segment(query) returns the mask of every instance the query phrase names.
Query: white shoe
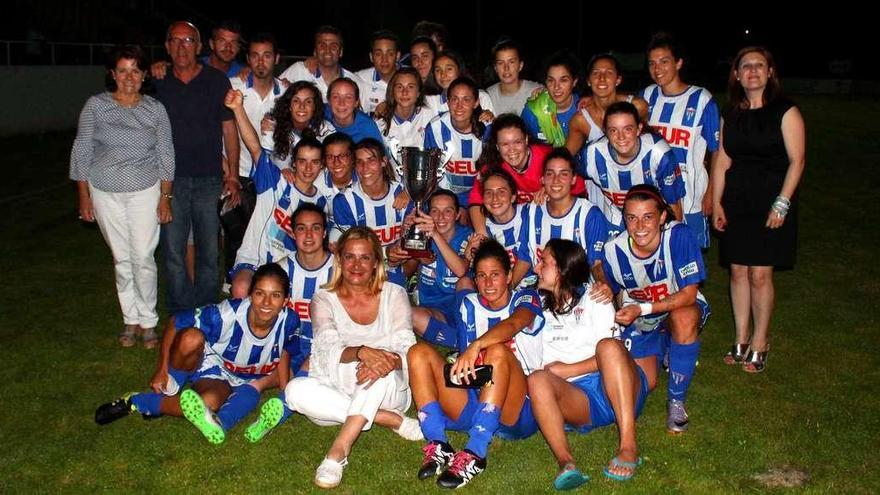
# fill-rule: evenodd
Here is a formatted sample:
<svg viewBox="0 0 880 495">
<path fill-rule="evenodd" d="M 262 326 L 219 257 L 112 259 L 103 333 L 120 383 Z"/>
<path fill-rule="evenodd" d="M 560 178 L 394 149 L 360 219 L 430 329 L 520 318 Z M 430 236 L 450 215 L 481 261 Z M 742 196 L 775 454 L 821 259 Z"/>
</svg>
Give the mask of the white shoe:
<svg viewBox="0 0 880 495">
<path fill-rule="evenodd" d="M 396 433 L 406 440 L 415 441 L 421 441 L 425 439 L 421 430 L 419 421 L 413 418 L 402 416 L 402 420 L 401 424 L 398 428 L 393 430 Z"/>
<path fill-rule="evenodd" d="M 334 461 L 326 457 L 317 468 L 314 482 L 318 487 L 325 488 L 334 488 L 340 484 L 344 468 L 348 464 L 347 457 L 340 461 Z"/>
</svg>

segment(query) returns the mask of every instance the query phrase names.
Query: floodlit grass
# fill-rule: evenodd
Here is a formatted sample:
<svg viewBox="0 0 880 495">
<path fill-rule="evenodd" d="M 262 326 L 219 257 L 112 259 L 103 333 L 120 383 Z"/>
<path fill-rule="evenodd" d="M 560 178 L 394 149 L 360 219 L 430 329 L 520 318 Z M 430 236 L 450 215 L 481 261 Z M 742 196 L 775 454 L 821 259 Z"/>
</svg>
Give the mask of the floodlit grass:
<svg viewBox="0 0 880 495">
<path fill-rule="evenodd" d="M 649 400 L 638 425 L 644 463 L 633 481 L 623 484 L 605 479 L 600 470 L 614 454 L 616 431 L 607 429 L 571 439 L 580 465 L 593 479 L 582 491 L 649 493 L 708 493 L 759 492 L 769 489 L 754 477 L 774 468 L 794 469 L 807 473 L 806 492 L 879 493 L 880 410 L 877 305 L 880 275 L 876 259 L 880 146 L 876 124 L 880 119 L 880 105 L 872 99 L 799 98 L 808 128 L 807 171 L 801 198 L 801 241 L 797 269 L 776 274 L 777 300 L 767 372 L 753 377 L 720 361 L 733 339 L 726 272 L 718 267 L 716 246 L 707 254 L 710 277 L 705 289 L 714 313 L 703 335 L 703 352 L 688 404 L 693 426 L 685 436 L 671 437 L 665 433 L 665 380 Z M 71 133 L 0 139 L 5 155 L 5 179 L 0 186 L 0 204 L 3 208 L 0 272 L 4 274 L 0 312 L 0 347 L 6 360 L 0 398 L 0 489 L 3 493 L 124 491 L 167 492 L 303 493 L 313 491 L 312 476 L 337 428 L 318 428 L 299 416 L 255 446 L 244 441 L 241 426 L 231 431 L 224 446 L 212 447 L 186 421 L 170 418 L 146 422 L 134 416 L 102 428 L 93 424 L 94 407 L 125 392 L 146 388 L 158 351 L 118 348 L 115 337 L 122 324 L 115 296 L 110 254 L 97 229 L 75 221 L 73 188 L 66 181 Z M 438 488 L 414 478 L 421 456 L 420 447 L 378 427 L 358 441 L 338 493 L 417 493 Z M 495 441 L 490 449 L 489 468 L 468 491 L 527 493 L 550 491 L 556 466 L 541 436 L 518 442 Z M 453 434 L 453 445 L 462 446 L 464 436 Z"/>
</svg>

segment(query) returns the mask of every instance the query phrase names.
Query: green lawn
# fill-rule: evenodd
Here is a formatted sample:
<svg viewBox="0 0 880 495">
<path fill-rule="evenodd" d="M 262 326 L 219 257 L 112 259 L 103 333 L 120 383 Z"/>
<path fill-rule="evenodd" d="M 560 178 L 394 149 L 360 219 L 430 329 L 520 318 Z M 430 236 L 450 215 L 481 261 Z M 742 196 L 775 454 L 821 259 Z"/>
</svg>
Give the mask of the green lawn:
<svg viewBox="0 0 880 495">
<path fill-rule="evenodd" d="M 665 434 L 665 380 L 649 400 L 638 424 L 644 463 L 634 480 L 625 484 L 605 480 L 601 473 L 617 442 L 612 428 L 573 438 L 576 457 L 593 479 L 583 490 L 643 493 L 705 493 L 760 492 L 769 489 L 753 477 L 777 467 L 807 473 L 806 492 L 880 493 L 877 456 L 880 451 L 878 321 L 873 304 L 880 299 L 880 274 L 873 256 L 878 212 L 875 189 L 880 183 L 879 103 L 872 99 L 799 98 L 808 128 L 807 170 L 801 197 L 801 246 L 796 270 L 777 274 L 777 303 L 767 372 L 754 376 L 722 364 L 721 357 L 733 340 L 726 272 L 717 265 L 717 248 L 709 252 L 710 279 L 704 289 L 714 313 L 703 335 L 703 353 L 690 396 L 691 431 L 678 438 Z M 0 399 L 0 493 L 73 491 L 299 493 L 312 491 L 312 475 L 337 429 L 315 427 L 300 415 L 256 446 L 246 443 L 238 426 L 220 448 L 209 445 L 185 420 L 168 418 L 147 422 L 133 416 L 103 428 L 93 424 L 94 407 L 125 392 L 144 388 L 155 364 L 156 351 L 118 348 L 115 337 L 122 322 L 115 297 L 111 259 L 98 230 L 75 221 L 73 189 L 66 182 L 71 133 L 2 139 L 6 176 L 0 187 L 0 204 L 3 208 L 0 271 L 6 277 L 0 291 L 0 348 L 7 359 Z M 358 441 L 338 493 L 415 493 L 438 489 L 414 478 L 421 457 L 420 444 L 406 442 L 389 431 L 377 428 Z M 541 436 L 518 442 L 495 441 L 491 448 L 488 469 L 466 491 L 530 493 L 550 491 L 555 466 Z M 453 444 L 461 447 L 463 436 L 453 435 Z"/>
</svg>

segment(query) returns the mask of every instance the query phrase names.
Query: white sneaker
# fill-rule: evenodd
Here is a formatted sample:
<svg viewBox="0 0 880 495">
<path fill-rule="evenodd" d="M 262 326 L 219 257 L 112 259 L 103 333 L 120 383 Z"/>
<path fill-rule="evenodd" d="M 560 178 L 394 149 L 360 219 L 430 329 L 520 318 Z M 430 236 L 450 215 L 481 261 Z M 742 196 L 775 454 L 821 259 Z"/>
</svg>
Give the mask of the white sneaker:
<svg viewBox="0 0 880 495">
<path fill-rule="evenodd" d="M 419 421 L 413 418 L 402 416 L 402 420 L 401 424 L 398 428 L 393 430 L 396 433 L 406 440 L 415 441 L 421 441 L 425 439 L 421 430 Z"/>
<path fill-rule="evenodd" d="M 334 461 L 326 457 L 317 468 L 314 483 L 319 487 L 327 489 L 334 488 L 340 484 L 344 468 L 348 464 L 347 457 L 340 461 Z"/>
</svg>

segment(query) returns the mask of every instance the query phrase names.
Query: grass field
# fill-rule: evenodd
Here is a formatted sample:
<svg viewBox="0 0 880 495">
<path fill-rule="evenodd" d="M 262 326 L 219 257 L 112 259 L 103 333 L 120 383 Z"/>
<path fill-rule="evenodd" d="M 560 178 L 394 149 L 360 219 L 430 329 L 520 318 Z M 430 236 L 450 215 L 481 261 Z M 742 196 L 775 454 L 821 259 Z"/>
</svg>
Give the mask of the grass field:
<svg viewBox="0 0 880 495">
<path fill-rule="evenodd" d="M 880 271 L 876 260 L 880 147 L 880 104 L 873 99 L 799 98 L 808 128 L 807 170 L 802 190 L 800 248 L 797 269 L 776 274 L 778 296 L 767 371 L 756 377 L 722 364 L 721 357 L 733 340 L 726 272 L 718 266 L 716 247 L 707 254 L 710 276 L 705 291 L 714 313 L 703 335 L 702 358 L 689 397 L 692 426 L 686 435 L 672 438 L 665 433 L 665 379 L 649 399 L 638 425 L 644 463 L 634 480 L 626 484 L 606 480 L 600 473 L 616 446 L 616 431 L 607 429 L 572 439 L 579 465 L 594 479 L 581 491 L 641 493 L 733 493 L 771 490 L 755 477 L 774 469 L 792 470 L 808 476 L 801 493 L 880 493 L 880 371 L 880 332 L 875 304 L 880 298 Z M 134 416 L 102 428 L 93 424 L 94 407 L 123 393 L 145 388 L 158 352 L 119 348 L 115 337 L 122 323 L 115 295 L 110 254 L 97 230 L 75 221 L 73 188 L 66 181 L 71 133 L 3 139 L 5 180 L 0 185 L 2 240 L 0 244 L 0 272 L 6 277 L 0 289 L 0 347 L 5 360 L 0 396 L 0 492 L 161 492 L 302 493 L 314 491 L 310 480 L 337 428 L 318 428 L 299 416 L 257 445 L 246 443 L 238 426 L 221 447 L 210 446 L 187 421 L 170 418 L 147 422 Z M 414 478 L 421 457 L 420 444 L 406 442 L 389 431 L 378 428 L 362 436 L 352 455 L 339 493 L 418 493 L 440 490 Z M 518 442 L 495 441 L 490 449 L 489 468 L 465 491 L 494 493 L 534 493 L 550 491 L 556 466 L 541 436 Z M 453 435 L 453 445 L 462 446 L 462 435 Z"/>
</svg>

